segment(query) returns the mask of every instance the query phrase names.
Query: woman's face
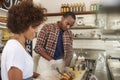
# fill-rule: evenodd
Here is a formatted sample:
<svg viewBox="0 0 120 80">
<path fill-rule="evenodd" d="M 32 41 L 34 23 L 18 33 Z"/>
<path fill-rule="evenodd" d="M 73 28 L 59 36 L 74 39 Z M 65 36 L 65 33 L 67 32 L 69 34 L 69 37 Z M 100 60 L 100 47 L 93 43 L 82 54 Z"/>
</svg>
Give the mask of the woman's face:
<svg viewBox="0 0 120 80">
<path fill-rule="evenodd" d="M 64 31 L 69 29 L 74 25 L 75 21 L 71 16 L 69 16 L 65 18 L 63 16 L 61 21 L 62 23 L 61 29 Z"/>
<path fill-rule="evenodd" d="M 38 28 L 38 27 L 33 28 L 31 25 L 28 30 L 25 32 L 24 31 L 24 35 L 26 39 L 31 41 L 37 36 Z"/>
</svg>

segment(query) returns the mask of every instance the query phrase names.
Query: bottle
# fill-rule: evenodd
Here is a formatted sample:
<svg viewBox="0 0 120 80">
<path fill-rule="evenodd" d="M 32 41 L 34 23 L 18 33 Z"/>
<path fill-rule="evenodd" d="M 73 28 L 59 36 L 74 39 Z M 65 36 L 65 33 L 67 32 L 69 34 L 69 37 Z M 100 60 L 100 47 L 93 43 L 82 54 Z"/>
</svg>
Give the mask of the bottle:
<svg viewBox="0 0 120 80">
<path fill-rule="evenodd" d="M 83 63 L 81 69 L 84 70 L 85 70 L 86 67 L 84 66 L 86 66 L 85 63 Z"/>
<path fill-rule="evenodd" d="M 84 2 L 83 1 L 83 6 L 82 7 L 83 11 L 86 11 L 86 7 Z"/>
<path fill-rule="evenodd" d="M 61 13 L 63 13 L 64 7 L 63 3 L 61 6 Z"/>
<path fill-rule="evenodd" d="M 73 12 L 75 12 L 75 7 L 76 9 L 75 4 L 75 3 L 73 3 Z"/>
<path fill-rule="evenodd" d="M 72 4 L 73 3 L 69 4 L 69 8 L 71 12 L 73 11 L 72 8 Z"/>
<path fill-rule="evenodd" d="M 74 3 L 74 12 L 76 12 L 76 3 Z"/>
<path fill-rule="evenodd" d="M 85 3 L 83 3 L 85 2 L 81 3 L 81 12 L 83 12 L 85 7 Z"/>
<path fill-rule="evenodd" d="M 70 10 L 69 4 L 67 2 L 66 7 L 66 12 L 69 12 Z"/>
<path fill-rule="evenodd" d="M 64 4 L 63 11 L 63 13 L 66 12 L 66 4 Z"/>
<path fill-rule="evenodd" d="M 82 6 L 81 5 L 83 4 L 79 3 L 78 7 L 78 11 L 81 12 L 82 10 Z"/>
<path fill-rule="evenodd" d="M 91 11 L 95 11 L 95 1 L 93 0 L 91 2 L 90 9 Z"/>
<path fill-rule="evenodd" d="M 75 52 L 73 52 L 73 58 L 72 58 L 70 66 L 73 67 L 75 66 L 77 58 L 77 56 Z"/>
<path fill-rule="evenodd" d="M 98 4 L 94 3 L 94 10 L 92 11 L 96 11 L 97 9 L 97 5 Z"/>
<path fill-rule="evenodd" d="M 90 6 L 90 11 L 94 11 L 94 5 L 92 3 Z"/>
<path fill-rule="evenodd" d="M 100 5 L 98 2 L 96 5 L 97 6 L 96 11 L 99 11 Z"/>
<path fill-rule="evenodd" d="M 81 12 L 83 12 L 83 3 L 81 3 Z"/>
<path fill-rule="evenodd" d="M 78 56 L 75 62 L 74 69 L 75 71 L 79 71 L 80 69 L 80 61 Z"/>
<path fill-rule="evenodd" d="M 75 12 L 78 12 L 78 5 L 79 4 L 75 3 Z"/>
<path fill-rule="evenodd" d="M 80 4 L 76 3 L 76 12 L 78 12 L 78 9 L 79 5 Z"/>
</svg>

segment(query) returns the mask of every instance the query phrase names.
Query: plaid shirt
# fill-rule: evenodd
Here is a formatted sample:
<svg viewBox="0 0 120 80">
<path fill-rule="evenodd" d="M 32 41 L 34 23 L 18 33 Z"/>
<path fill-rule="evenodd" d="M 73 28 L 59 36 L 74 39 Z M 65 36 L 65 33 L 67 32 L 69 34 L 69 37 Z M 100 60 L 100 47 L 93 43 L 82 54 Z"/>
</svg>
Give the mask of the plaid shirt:
<svg viewBox="0 0 120 80">
<path fill-rule="evenodd" d="M 60 30 L 58 24 L 59 23 L 55 24 L 47 24 L 43 26 L 38 36 L 37 41 L 35 47 L 35 49 L 34 49 L 36 53 L 40 53 L 40 49 L 44 49 L 48 54 L 49 55 L 52 57 L 54 57 L 54 54 L 56 49 L 57 41 Z M 72 56 L 72 53 L 71 55 L 72 51 L 72 41 L 73 43 L 72 36 L 72 32 L 69 30 L 65 31 L 64 30 L 63 37 L 64 52 L 64 58 Z"/>
</svg>

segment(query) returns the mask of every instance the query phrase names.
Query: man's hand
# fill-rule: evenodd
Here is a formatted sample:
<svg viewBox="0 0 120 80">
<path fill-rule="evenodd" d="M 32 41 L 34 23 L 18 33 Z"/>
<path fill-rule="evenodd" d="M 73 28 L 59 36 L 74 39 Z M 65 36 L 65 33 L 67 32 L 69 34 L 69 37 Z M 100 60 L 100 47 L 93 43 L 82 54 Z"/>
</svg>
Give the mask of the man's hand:
<svg viewBox="0 0 120 80">
<path fill-rule="evenodd" d="M 57 68 L 61 71 L 59 72 L 63 72 L 65 67 L 65 63 L 64 63 L 63 59 L 59 59 L 57 60 L 50 60 L 50 64 L 53 69 L 57 69 Z"/>
<path fill-rule="evenodd" d="M 75 73 L 68 68 L 70 67 L 66 67 L 65 70 L 65 72 L 71 76 L 72 76 L 73 79 L 75 77 Z"/>
<path fill-rule="evenodd" d="M 37 78 L 41 75 L 39 73 L 33 72 L 33 78 Z"/>
</svg>

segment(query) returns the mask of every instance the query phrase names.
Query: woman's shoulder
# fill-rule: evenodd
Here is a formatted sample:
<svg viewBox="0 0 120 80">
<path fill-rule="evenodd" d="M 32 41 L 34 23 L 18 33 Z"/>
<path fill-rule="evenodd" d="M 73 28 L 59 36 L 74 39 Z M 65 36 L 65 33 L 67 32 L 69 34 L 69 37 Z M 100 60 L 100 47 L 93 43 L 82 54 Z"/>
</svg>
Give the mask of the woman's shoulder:
<svg viewBox="0 0 120 80">
<path fill-rule="evenodd" d="M 9 47 L 10 48 L 15 48 L 13 49 L 19 48 L 17 47 L 21 45 L 20 44 L 17 40 L 13 39 L 9 39 L 11 40 L 8 40 L 5 46 Z"/>
<path fill-rule="evenodd" d="M 11 39 L 7 41 L 7 44 L 11 44 L 16 43 L 17 45 L 18 41 L 14 39 Z"/>
<path fill-rule="evenodd" d="M 17 50 L 22 50 L 21 46 L 20 46 L 19 42 L 16 41 L 18 40 L 9 39 L 11 40 L 8 40 L 4 47 L 3 52 L 7 52 L 5 51 L 10 52 L 20 52 Z"/>
</svg>

